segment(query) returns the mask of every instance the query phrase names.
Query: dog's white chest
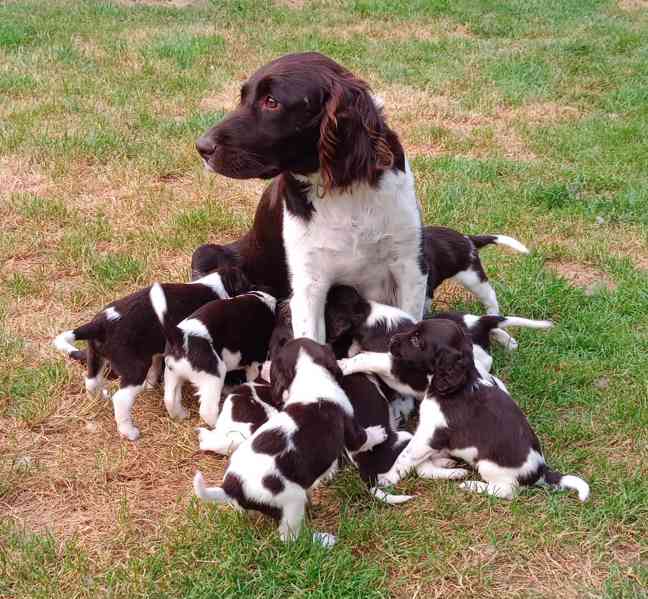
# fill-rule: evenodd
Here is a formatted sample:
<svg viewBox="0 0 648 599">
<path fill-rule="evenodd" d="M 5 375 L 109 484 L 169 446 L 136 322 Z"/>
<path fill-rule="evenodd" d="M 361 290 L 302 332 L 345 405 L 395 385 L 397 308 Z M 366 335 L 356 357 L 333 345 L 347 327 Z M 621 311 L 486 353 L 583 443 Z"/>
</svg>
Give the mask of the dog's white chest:
<svg viewBox="0 0 648 599">
<path fill-rule="evenodd" d="M 414 190 L 413 178 L 409 169 L 404 173 L 385 173 L 378 189 L 360 186 L 348 192 L 318 197 L 314 190 L 308 195 L 314 207 L 310 220 L 295 217 L 286 210 L 284 214 L 284 239 L 288 264 L 292 279 L 303 275 L 332 284 L 351 284 L 366 292 L 370 299 L 387 299 L 375 297 L 374 288 L 384 288 L 384 283 L 390 276 L 390 267 L 402 259 L 415 259 L 420 243 L 420 216 Z"/>
</svg>

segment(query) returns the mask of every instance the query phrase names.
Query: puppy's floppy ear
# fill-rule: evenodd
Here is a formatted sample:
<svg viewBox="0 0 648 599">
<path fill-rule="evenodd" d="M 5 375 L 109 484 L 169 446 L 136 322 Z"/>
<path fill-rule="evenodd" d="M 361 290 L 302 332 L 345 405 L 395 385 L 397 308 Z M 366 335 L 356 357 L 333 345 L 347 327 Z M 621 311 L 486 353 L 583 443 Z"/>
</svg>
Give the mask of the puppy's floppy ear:
<svg viewBox="0 0 648 599">
<path fill-rule="evenodd" d="M 321 350 L 314 358 L 314 362 L 328 370 L 334 378 L 338 384 L 342 384 L 343 375 L 338 363 L 334 352 L 330 344 L 320 345 Z"/>
<path fill-rule="evenodd" d="M 284 392 L 287 391 L 295 376 L 295 362 L 287 360 L 284 352 L 280 351 L 277 355 L 273 357 L 270 370 L 271 387 L 271 391 L 273 403 L 277 403 L 283 405 L 284 399 Z"/>
<path fill-rule="evenodd" d="M 468 379 L 469 371 L 473 358 L 469 349 L 465 347 L 458 350 L 453 348 L 445 348 L 441 349 L 436 353 L 433 366 L 431 369 L 433 375 L 431 383 L 432 390 L 439 395 L 444 396 L 450 395 L 465 386 Z"/>
<path fill-rule="evenodd" d="M 249 280 L 243 271 L 237 267 L 228 267 L 220 270 L 221 279 L 226 290 L 231 297 L 237 296 L 252 290 L 252 286 Z"/>
<path fill-rule="evenodd" d="M 320 136 L 319 149 L 320 169 L 325 193 L 335 188 L 343 189 L 358 181 L 364 181 L 374 186 L 381 172 L 393 167 L 395 158 L 386 137 L 387 129 L 381 109 L 375 103 L 365 83 L 349 74 L 345 76 L 336 75 L 331 78 L 328 99 L 325 104 L 320 125 Z"/>
</svg>

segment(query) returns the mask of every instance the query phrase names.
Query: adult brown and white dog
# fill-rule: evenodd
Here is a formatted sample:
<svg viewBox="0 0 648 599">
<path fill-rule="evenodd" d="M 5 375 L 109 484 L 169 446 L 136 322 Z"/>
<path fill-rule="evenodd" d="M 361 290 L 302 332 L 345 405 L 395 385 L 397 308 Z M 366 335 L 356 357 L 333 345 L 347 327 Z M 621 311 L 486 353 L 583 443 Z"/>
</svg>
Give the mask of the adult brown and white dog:
<svg viewBox="0 0 648 599">
<path fill-rule="evenodd" d="M 337 283 L 354 285 L 365 298 L 400 307 L 418 320 L 423 316 L 427 275 L 423 257 L 421 216 L 415 193 L 414 179 L 397 135 L 387 125 L 379 103 L 371 96 L 369 85 L 329 58 L 313 52 L 285 55 L 260 68 L 242 86 L 239 106 L 198 140 L 196 146 L 208 170 L 233 178 L 275 178 L 262 195 L 251 230 L 233 247 L 238 263 L 254 284 L 269 287 L 279 300 L 291 296 L 294 337 L 307 337 L 322 343 L 325 339 L 324 309 L 328 288 Z"/>
</svg>

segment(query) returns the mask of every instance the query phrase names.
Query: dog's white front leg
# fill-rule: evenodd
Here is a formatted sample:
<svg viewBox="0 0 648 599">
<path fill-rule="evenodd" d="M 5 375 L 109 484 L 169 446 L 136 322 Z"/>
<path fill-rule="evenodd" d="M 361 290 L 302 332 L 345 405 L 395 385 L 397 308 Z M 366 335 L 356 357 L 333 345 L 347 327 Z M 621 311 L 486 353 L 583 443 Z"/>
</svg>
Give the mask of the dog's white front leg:
<svg viewBox="0 0 648 599">
<path fill-rule="evenodd" d="M 418 321 L 423 318 L 426 299 L 427 273 L 422 272 L 417 259 L 414 256 L 411 260 L 397 262 L 391 269 L 392 274 L 396 283 L 396 298 L 397 306 L 409 314 Z"/>
<path fill-rule="evenodd" d="M 305 337 L 324 344 L 326 336 L 324 314 L 324 308 L 329 285 L 321 281 L 308 281 L 303 284 L 296 284 L 293 280 L 293 293 L 290 302 L 294 338 Z"/>
</svg>

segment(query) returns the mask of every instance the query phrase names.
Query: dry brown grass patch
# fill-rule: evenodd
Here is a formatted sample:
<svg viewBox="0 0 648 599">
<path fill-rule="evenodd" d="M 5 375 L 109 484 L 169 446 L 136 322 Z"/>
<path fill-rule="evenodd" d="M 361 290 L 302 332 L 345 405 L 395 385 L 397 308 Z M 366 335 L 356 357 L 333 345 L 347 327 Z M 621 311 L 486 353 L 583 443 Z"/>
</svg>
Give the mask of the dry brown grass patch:
<svg viewBox="0 0 648 599">
<path fill-rule="evenodd" d="M 12 488 L 0 501 L 0 517 L 13 519 L 35 531 L 50 530 L 65 540 L 76 535 L 80 544 L 94 555 L 119 554 L 129 551 L 124 539 L 135 534 L 139 545 L 142 537 L 157 537 L 169 518 L 179 518 L 191 492 L 191 482 L 196 469 L 202 469 L 211 480 L 220 480 L 226 459 L 199 453 L 193 428 L 199 422 L 195 412 L 190 422 L 175 423 L 166 416 L 159 390 L 143 394 L 135 404 L 134 417 L 143 435 L 135 444 L 120 439 L 116 431 L 111 404 L 104 400 L 88 401 L 84 395 L 70 394 L 59 406 L 59 410 L 34 430 L 5 418 L 4 425 L 10 429 L 2 440 L 2 454 L 11 458 L 28 457 L 34 466 L 21 475 Z M 75 386 L 80 388 L 82 379 L 78 373 Z M 188 402 L 191 408 L 196 408 L 196 402 Z"/>
<path fill-rule="evenodd" d="M 619 0 L 618 5 L 622 10 L 631 11 L 637 11 L 648 10 L 648 0 Z"/>
<path fill-rule="evenodd" d="M 8 156 L 0 157 L 0 198 L 7 198 L 10 194 L 28 192 L 36 194 L 45 194 L 52 184 L 50 180 L 36 167 L 20 156 L 10 155 Z"/>
<path fill-rule="evenodd" d="M 588 290 L 593 290 L 596 288 L 603 287 L 611 291 L 616 290 L 616 285 L 607 274 L 590 265 L 573 261 L 550 261 L 546 264 L 559 275 L 566 280 L 573 286 L 582 288 Z"/>
</svg>

